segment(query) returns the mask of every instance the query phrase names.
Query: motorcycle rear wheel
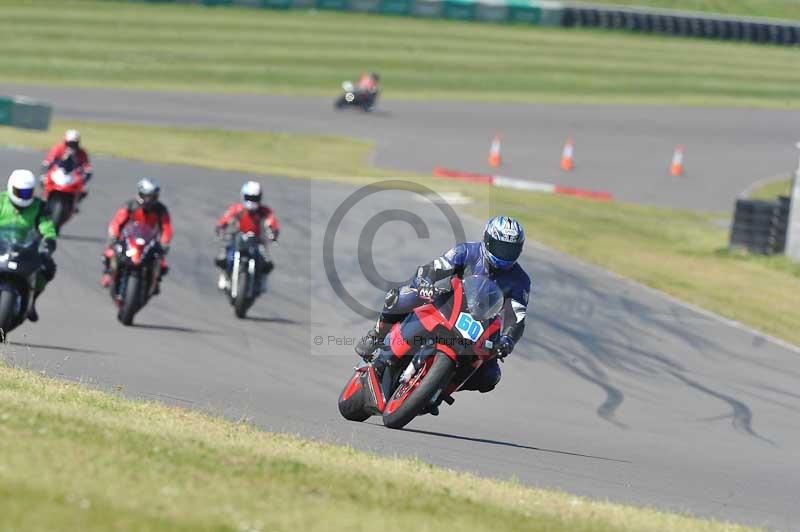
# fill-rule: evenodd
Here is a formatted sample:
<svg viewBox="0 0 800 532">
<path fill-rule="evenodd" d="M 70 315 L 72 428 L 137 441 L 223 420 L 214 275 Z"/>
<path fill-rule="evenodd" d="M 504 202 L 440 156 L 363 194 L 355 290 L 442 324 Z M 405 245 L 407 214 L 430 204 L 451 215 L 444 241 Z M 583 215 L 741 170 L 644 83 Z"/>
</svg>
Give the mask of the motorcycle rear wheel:
<svg viewBox="0 0 800 532">
<path fill-rule="evenodd" d="M 435 394 L 446 386 L 454 374 L 456 367 L 455 363 L 450 357 L 443 353 L 437 352 L 432 363 L 418 385 L 403 398 L 398 406 L 395 402 L 401 400 L 404 390 L 404 385 L 400 386 L 388 401 L 383 413 L 383 422 L 386 427 L 396 429 L 401 429 L 427 408 Z"/>
<path fill-rule="evenodd" d="M 362 422 L 372 416 L 365 408 L 366 390 L 362 387 L 360 383 L 354 382 L 357 379 L 361 379 L 361 373 L 355 373 L 348 382 L 339 397 L 338 406 L 341 415 L 349 421 Z"/>
<path fill-rule="evenodd" d="M 119 311 L 118 316 L 119 321 L 124 325 L 129 326 L 133 324 L 134 316 L 139 309 L 140 287 L 141 278 L 131 275 L 128 279 L 122 305 Z"/>
</svg>

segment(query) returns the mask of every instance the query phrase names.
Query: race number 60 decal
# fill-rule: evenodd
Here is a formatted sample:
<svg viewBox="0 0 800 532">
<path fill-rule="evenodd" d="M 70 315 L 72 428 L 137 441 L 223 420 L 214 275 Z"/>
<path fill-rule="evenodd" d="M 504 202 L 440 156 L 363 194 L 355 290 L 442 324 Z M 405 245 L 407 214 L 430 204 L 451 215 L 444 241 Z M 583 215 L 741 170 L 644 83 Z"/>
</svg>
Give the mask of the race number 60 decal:
<svg viewBox="0 0 800 532">
<path fill-rule="evenodd" d="M 456 323 L 456 328 L 462 335 L 464 337 L 473 341 L 477 341 L 480 337 L 484 330 L 484 329 L 480 322 L 473 320 L 470 315 L 462 312 L 459 317 Z"/>
</svg>

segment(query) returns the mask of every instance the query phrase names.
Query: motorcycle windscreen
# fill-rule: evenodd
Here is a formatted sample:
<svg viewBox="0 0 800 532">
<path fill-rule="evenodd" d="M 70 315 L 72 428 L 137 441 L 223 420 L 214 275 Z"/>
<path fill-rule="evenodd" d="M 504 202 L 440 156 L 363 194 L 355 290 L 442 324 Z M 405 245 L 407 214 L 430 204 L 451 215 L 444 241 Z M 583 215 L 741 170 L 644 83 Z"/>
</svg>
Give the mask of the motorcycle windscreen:
<svg viewBox="0 0 800 532">
<path fill-rule="evenodd" d="M 125 226 L 122 236 L 126 238 L 135 239 L 133 240 L 141 239 L 147 242 L 151 241 L 157 237 L 157 231 L 151 226 L 137 222 Z"/>
<path fill-rule="evenodd" d="M 504 301 L 504 297 L 502 292 L 494 281 L 487 277 L 478 275 L 466 277 L 463 281 L 463 288 L 467 303 L 468 312 L 472 315 L 473 319 L 480 321 L 486 320 L 494 317 L 499 314 L 503 306 Z"/>
<path fill-rule="evenodd" d="M 39 235 L 34 229 L 14 226 L 15 225 L 0 226 L 0 241 L 5 252 L 11 247 L 19 249 L 32 247 L 39 244 Z"/>
</svg>

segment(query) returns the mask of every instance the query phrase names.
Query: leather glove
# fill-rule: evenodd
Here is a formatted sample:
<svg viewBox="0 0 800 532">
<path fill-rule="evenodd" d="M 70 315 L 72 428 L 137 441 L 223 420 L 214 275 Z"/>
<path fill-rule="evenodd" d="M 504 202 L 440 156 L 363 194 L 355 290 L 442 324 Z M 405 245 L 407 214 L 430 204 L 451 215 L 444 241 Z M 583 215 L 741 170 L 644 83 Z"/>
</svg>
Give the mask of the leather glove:
<svg viewBox="0 0 800 532">
<path fill-rule="evenodd" d="M 223 238 L 225 234 L 225 228 L 223 227 L 218 226 L 216 227 L 215 228 L 215 235 L 219 238 Z"/>
<path fill-rule="evenodd" d="M 501 360 L 508 356 L 512 351 L 514 347 L 514 341 L 508 336 L 504 335 L 495 343 L 492 349 L 492 352 L 496 358 L 501 359 Z"/>
<path fill-rule="evenodd" d="M 429 278 L 425 277 L 418 277 L 415 281 L 415 285 L 417 289 L 418 294 L 421 299 L 432 300 L 435 295 L 435 288 L 433 282 Z"/>
</svg>

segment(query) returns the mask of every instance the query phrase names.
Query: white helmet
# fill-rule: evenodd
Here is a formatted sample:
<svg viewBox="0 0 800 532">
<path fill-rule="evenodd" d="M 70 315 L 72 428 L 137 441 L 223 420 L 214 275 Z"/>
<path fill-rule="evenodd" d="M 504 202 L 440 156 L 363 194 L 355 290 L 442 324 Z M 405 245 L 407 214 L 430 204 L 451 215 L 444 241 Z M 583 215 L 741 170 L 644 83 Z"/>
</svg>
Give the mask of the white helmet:
<svg viewBox="0 0 800 532">
<path fill-rule="evenodd" d="M 242 201 L 243 204 L 247 210 L 254 211 L 260 207 L 262 195 L 261 187 L 260 183 L 253 181 L 249 181 L 244 183 L 241 189 Z"/>
<path fill-rule="evenodd" d="M 76 149 L 80 141 L 80 133 L 76 130 L 70 129 L 65 132 L 64 138 L 64 142 L 68 145 L 73 145 Z"/>
<path fill-rule="evenodd" d="M 27 170 L 19 169 L 12 172 L 8 180 L 7 189 L 9 198 L 14 205 L 21 208 L 27 207 L 33 203 L 34 195 L 36 184 L 36 179 L 33 173 Z"/>
</svg>

